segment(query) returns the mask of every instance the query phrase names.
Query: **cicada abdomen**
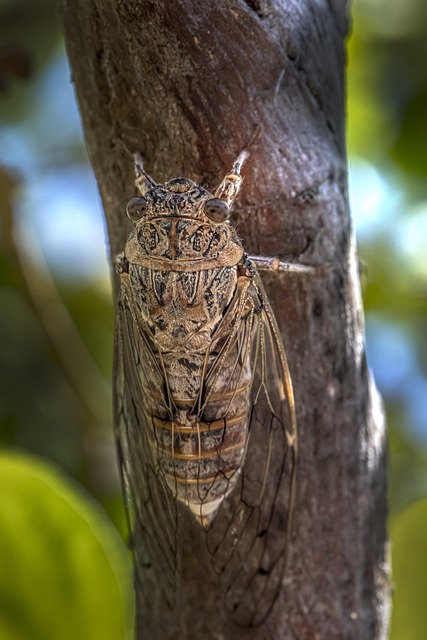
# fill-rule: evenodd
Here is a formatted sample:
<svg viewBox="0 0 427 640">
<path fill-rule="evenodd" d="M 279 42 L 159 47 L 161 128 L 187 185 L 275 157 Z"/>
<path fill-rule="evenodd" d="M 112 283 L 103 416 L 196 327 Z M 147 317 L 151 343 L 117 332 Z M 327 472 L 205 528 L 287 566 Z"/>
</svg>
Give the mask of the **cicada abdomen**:
<svg viewBox="0 0 427 640">
<path fill-rule="evenodd" d="M 133 516 L 145 534 L 148 564 L 160 530 L 170 548 L 175 524 L 167 504 L 171 498 L 188 508 L 206 533 L 206 543 L 223 587 L 225 606 L 241 624 L 258 624 L 267 614 L 280 587 L 290 532 L 296 461 L 296 431 L 295 410 L 288 367 L 279 332 L 255 268 L 248 259 L 229 219 L 230 208 L 241 184 L 243 153 L 213 195 L 187 178 L 177 178 L 158 185 L 138 166 L 137 184 L 142 196 L 130 201 L 127 211 L 134 224 L 118 269 L 121 278 L 116 333 L 116 365 L 115 410 L 118 443 L 125 491 L 131 494 Z"/>
</svg>

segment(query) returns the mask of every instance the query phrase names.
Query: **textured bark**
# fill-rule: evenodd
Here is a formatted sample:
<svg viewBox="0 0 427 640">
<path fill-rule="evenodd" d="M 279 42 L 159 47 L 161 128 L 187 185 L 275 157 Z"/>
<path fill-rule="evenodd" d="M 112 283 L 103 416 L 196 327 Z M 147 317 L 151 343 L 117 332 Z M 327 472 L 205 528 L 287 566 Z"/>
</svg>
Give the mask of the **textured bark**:
<svg viewBox="0 0 427 640">
<path fill-rule="evenodd" d="M 296 396 L 299 431 L 299 460 L 297 498 L 290 561 L 283 589 L 269 619 L 261 628 L 241 629 L 223 623 L 216 593 L 208 587 L 208 568 L 192 563 L 194 541 L 185 541 L 182 561 L 190 567 L 192 584 L 183 594 L 180 617 L 168 617 L 161 604 L 147 612 L 143 599 L 138 599 L 138 638 L 309 639 L 379 639 L 387 636 L 389 590 L 386 547 L 385 429 L 381 404 L 369 379 L 365 358 L 357 265 L 348 206 L 344 129 L 344 40 L 347 28 L 346 3 L 340 0 L 244 0 L 210 1 L 65 0 L 62 11 L 68 51 L 88 148 L 104 204 L 112 256 L 123 250 L 129 227 L 123 208 L 133 193 L 133 165 L 112 143 L 116 137 L 144 155 L 148 172 L 159 182 L 182 174 L 206 186 L 215 186 L 240 152 L 255 138 L 244 171 L 245 181 L 233 216 L 248 252 L 319 267 L 310 274 L 274 273 L 263 277 L 286 342 Z M 158 589 L 162 576 L 157 576 L 151 588 Z"/>
</svg>

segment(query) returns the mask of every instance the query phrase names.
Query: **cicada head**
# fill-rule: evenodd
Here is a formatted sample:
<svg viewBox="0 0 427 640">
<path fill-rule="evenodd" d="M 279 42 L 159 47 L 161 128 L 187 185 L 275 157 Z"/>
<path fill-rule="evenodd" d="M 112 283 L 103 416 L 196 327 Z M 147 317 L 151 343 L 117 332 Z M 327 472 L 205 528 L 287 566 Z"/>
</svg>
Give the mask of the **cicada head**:
<svg viewBox="0 0 427 640">
<path fill-rule="evenodd" d="M 144 170 L 140 154 L 135 154 L 136 179 L 135 183 L 142 196 L 134 198 L 128 203 L 127 210 L 128 215 L 135 223 L 142 218 L 146 219 L 174 216 L 185 218 L 191 218 L 206 222 L 214 226 L 225 223 L 230 217 L 231 206 L 239 191 L 242 180 L 240 169 L 248 153 L 243 152 L 233 165 L 231 173 L 227 174 L 213 194 L 189 179 L 184 177 L 173 178 L 164 184 L 157 183 Z"/>
</svg>

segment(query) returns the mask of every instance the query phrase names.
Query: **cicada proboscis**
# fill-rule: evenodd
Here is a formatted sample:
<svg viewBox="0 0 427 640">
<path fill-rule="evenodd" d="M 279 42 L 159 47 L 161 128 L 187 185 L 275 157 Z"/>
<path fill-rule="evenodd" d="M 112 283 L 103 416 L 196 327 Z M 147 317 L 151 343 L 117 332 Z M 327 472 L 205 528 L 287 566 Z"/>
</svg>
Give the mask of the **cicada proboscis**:
<svg viewBox="0 0 427 640">
<path fill-rule="evenodd" d="M 193 523 L 202 529 L 215 571 L 220 577 L 225 609 L 242 625 L 258 625 L 265 619 L 279 591 L 285 567 L 290 535 L 295 485 L 297 438 L 294 400 L 289 369 L 279 330 L 256 268 L 246 254 L 229 218 L 230 208 L 240 188 L 243 153 L 213 194 L 183 176 L 158 185 L 138 162 L 136 183 L 141 195 L 128 203 L 127 212 L 134 224 L 118 267 L 120 275 L 115 354 L 115 419 L 122 478 L 133 527 L 138 529 L 144 545 L 136 564 L 156 562 L 154 554 L 179 553 L 171 541 L 176 540 L 174 506 L 182 505 L 193 513 Z M 165 559 L 159 570 L 166 581 L 172 566 Z M 175 579 L 170 575 L 171 590 Z"/>
</svg>

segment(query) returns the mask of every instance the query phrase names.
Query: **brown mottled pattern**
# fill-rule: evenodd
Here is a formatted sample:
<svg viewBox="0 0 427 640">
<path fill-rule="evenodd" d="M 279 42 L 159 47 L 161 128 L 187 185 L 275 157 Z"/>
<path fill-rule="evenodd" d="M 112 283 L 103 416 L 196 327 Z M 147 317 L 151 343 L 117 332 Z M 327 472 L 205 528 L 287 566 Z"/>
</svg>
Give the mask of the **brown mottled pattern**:
<svg viewBox="0 0 427 640">
<path fill-rule="evenodd" d="M 279 332 L 256 270 L 244 254 L 241 243 L 227 216 L 241 183 L 239 160 L 213 195 L 183 177 L 159 186 L 142 172 L 137 181 L 143 197 L 132 201 L 127 211 L 134 222 L 119 269 L 121 279 L 116 332 L 115 418 L 120 463 L 131 528 L 141 543 L 135 551 L 142 580 L 145 570 L 161 572 L 165 588 L 164 599 L 172 608 L 179 592 L 180 509 L 189 510 L 196 535 L 203 535 L 222 594 L 225 610 L 241 625 L 258 625 L 269 613 L 280 587 L 286 562 L 295 486 L 296 450 L 295 410 L 289 371 Z"/>
</svg>

